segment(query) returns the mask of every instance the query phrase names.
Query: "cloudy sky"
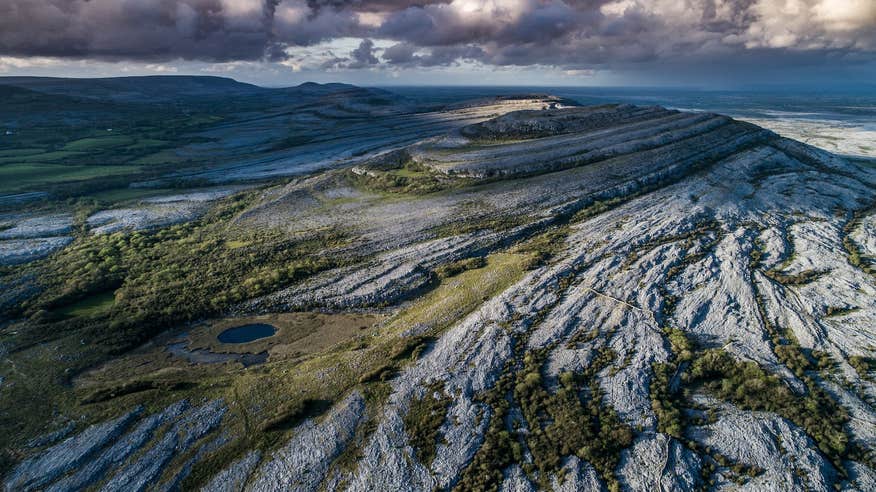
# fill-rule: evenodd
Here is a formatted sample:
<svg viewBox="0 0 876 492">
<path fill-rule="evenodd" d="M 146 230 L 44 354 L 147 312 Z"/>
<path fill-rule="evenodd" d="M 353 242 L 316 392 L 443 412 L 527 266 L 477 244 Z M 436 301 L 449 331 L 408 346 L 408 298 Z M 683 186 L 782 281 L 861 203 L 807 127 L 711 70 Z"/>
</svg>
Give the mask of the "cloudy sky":
<svg viewBox="0 0 876 492">
<path fill-rule="evenodd" d="M 289 85 L 307 81 L 342 81 L 362 84 L 611 85 L 665 85 L 728 88 L 789 84 L 815 88 L 876 87 L 876 0 L 280 0 L 0 0 L 0 75 L 103 76 L 145 74 L 201 74 L 224 75 L 265 85 Z"/>
</svg>

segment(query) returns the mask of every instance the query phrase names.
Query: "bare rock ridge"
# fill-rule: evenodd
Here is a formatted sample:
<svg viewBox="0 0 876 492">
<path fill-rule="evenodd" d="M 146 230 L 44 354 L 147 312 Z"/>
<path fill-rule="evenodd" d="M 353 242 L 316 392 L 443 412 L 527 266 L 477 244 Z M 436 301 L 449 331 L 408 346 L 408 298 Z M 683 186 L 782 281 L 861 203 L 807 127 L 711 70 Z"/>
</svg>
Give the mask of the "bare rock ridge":
<svg viewBox="0 0 876 492">
<path fill-rule="evenodd" d="M 309 377 L 293 371 L 287 377 L 320 379 L 353 373 L 352 382 L 325 412 L 302 420 L 272 446 L 246 446 L 244 437 L 222 434 L 222 419 L 235 419 L 242 402 L 177 403 L 152 414 L 138 409 L 86 429 L 20 463 L 4 481 L 5 490 L 160 490 L 177 486 L 193 465 L 225 446 L 238 446 L 204 484 L 207 490 L 423 490 L 873 490 L 876 485 L 876 387 L 873 369 L 859 362 L 876 358 L 876 279 L 873 262 L 876 173 L 824 151 L 723 116 L 626 105 L 567 108 L 518 100 L 432 116 L 443 132 L 409 126 L 376 138 L 372 146 L 383 150 L 261 192 L 257 201 L 235 219 L 238 227 L 275 227 L 303 237 L 310 231 L 345 230 L 350 240 L 325 251 L 347 261 L 301 282 L 236 307 L 242 313 L 308 310 L 404 312 L 434 287 L 440 267 L 472 258 L 531 251 L 532 244 L 549 244 L 550 254 L 529 263 L 524 273 L 445 325 L 404 326 L 399 339 L 421 345 L 393 360 L 377 378 L 364 373 L 366 349 L 352 348 Z M 225 176 L 244 172 L 244 166 L 222 170 Z"/>
</svg>

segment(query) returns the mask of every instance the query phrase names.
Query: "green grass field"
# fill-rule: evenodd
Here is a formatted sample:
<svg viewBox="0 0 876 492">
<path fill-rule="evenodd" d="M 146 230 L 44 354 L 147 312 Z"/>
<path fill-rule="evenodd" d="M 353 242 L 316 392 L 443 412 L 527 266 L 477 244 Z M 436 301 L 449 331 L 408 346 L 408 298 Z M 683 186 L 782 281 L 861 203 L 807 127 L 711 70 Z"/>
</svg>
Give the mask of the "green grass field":
<svg viewBox="0 0 876 492">
<path fill-rule="evenodd" d="M 91 316 L 103 312 L 112 307 L 115 302 L 114 292 L 110 291 L 93 295 L 58 310 L 59 314 L 70 317 L 87 316 Z"/>
<path fill-rule="evenodd" d="M 32 164 L 24 163 L 20 164 L 12 164 L 0 165 L 0 193 L 23 191 L 38 189 L 41 185 L 71 182 L 85 180 L 102 177 L 135 174 L 142 169 L 138 166 L 109 166 L 85 165 Z"/>
<path fill-rule="evenodd" d="M 83 153 L 66 150 L 60 150 L 56 151 L 44 152 L 20 156 L 0 158 L 0 164 L 17 164 L 36 163 L 53 162 L 80 157 L 84 155 Z"/>
<path fill-rule="evenodd" d="M 68 151 L 89 151 L 111 149 L 130 145 L 134 143 L 134 139 L 125 135 L 112 135 L 114 136 L 96 137 L 92 137 L 75 140 L 66 144 L 63 148 Z"/>
<path fill-rule="evenodd" d="M 0 150 L 0 159 L 4 158 L 13 157 L 20 157 L 43 153 L 46 151 L 42 148 L 19 148 L 17 149 L 6 149 Z"/>
<path fill-rule="evenodd" d="M 134 164 L 147 166 L 154 165 L 164 165 L 164 164 L 181 162 L 182 160 L 176 153 L 171 150 L 164 150 L 144 156 L 133 161 Z"/>
</svg>

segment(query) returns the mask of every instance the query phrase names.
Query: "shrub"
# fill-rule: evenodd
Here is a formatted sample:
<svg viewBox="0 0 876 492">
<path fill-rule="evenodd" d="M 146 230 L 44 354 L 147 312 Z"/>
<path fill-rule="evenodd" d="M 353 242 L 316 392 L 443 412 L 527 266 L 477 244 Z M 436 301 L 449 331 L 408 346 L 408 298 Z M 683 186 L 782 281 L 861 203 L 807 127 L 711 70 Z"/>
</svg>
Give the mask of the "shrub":
<svg viewBox="0 0 876 492">
<path fill-rule="evenodd" d="M 730 401 L 745 409 L 774 412 L 786 418 L 805 430 L 816 442 L 821 450 L 837 464 L 847 455 L 849 439 L 843 428 L 849 419 L 847 412 L 826 393 L 815 384 L 809 384 L 807 393 L 801 396 L 794 394 L 778 376 L 768 373 L 753 362 L 738 362 L 725 352 L 718 349 L 704 351 L 692 364 L 690 372 L 690 382 L 701 385 L 720 398 Z"/>
<path fill-rule="evenodd" d="M 447 278 L 455 276 L 465 271 L 477 269 L 485 267 L 487 264 L 487 260 L 483 257 L 474 257 L 460 260 L 442 265 L 435 269 L 435 273 L 441 278 Z"/>
<path fill-rule="evenodd" d="M 849 362 L 859 375 L 862 378 L 867 379 L 871 379 L 870 373 L 876 370 L 876 359 L 873 358 L 855 355 L 849 358 Z"/>
<path fill-rule="evenodd" d="M 405 429 L 411 444 L 417 452 L 419 460 L 428 467 L 434 459 L 440 435 L 440 428 L 446 419 L 446 413 L 451 399 L 445 395 L 443 383 L 436 382 L 427 386 L 425 395 L 421 398 L 411 401 L 410 408 L 404 419 Z"/>
</svg>

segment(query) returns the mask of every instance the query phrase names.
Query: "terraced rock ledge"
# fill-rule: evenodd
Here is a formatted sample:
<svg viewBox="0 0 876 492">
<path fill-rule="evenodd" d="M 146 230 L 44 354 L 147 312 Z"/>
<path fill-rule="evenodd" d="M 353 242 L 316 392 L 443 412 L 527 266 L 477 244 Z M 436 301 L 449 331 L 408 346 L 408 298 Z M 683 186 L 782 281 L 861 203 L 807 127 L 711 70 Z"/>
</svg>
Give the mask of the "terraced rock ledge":
<svg viewBox="0 0 876 492">
<path fill-rule="evenodd" d="M 255 288 L 225 299 L 210 316 L 253 316 L 287 312 L 380 313 L 380 320 L 317 352 L 272 350 L 264 364 L 247 368 L 229 363 L 218 369 L 176 360 L 152 342 L 91 366 L 72 381 L 76 398 L 103 390 L 101 401 L 58 404 L 66 418 L 87 415 L 71 434 L 23 452 L 3 481 L 6 490 L 192 490 L 517 490 L 875 490 L 876 486 L 876 268 L 875 260 L 876 172 L 832 154 L 724 116 L 627 105 L 568 107 L 548 99 L 489 104 L 499 116 L 458 127 L 439 117 L 444 133 L 409 142 L 410 130 L 379 152 L 291 181 L 242 192 L 229 213 L 208 214 L 191 230 L 206 243 L 213 219 L 218 242 L 252 258 L 269 256 L 246 231 L 272 231 L 287 249 L 310 240 L 318 243 L 318 259 L 300 260 L 294 271 L 266 267 Z M 122 284 L 114 310 L 137 297 Z M 22 358 L 51 346 L 18 347 Z M 136 378 L 144 387 L 123 386 Z"/>
</svg>

